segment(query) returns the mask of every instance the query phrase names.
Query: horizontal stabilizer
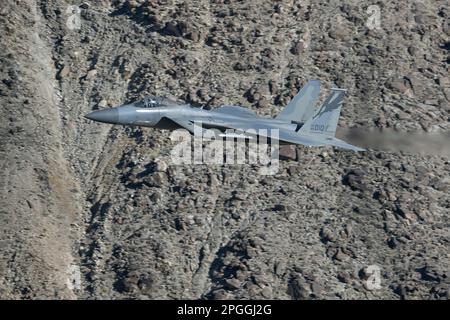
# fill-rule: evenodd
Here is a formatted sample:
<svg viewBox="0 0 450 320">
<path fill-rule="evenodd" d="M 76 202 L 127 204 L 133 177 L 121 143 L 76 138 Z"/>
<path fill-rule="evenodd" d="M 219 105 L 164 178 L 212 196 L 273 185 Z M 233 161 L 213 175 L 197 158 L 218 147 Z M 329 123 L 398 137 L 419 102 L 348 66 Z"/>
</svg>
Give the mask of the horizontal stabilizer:
<svg viewBox="0 0 450 320">
<path fill-rule="evenodd" d="M 366 149 L 355 146 L 347 143 L 341 140 L 337 139 L 333 139 L 331 140 L 326 142 L 327 145 L 329 145 L 345 149 L 356 151 L 366 151 Z"/>
</svg>

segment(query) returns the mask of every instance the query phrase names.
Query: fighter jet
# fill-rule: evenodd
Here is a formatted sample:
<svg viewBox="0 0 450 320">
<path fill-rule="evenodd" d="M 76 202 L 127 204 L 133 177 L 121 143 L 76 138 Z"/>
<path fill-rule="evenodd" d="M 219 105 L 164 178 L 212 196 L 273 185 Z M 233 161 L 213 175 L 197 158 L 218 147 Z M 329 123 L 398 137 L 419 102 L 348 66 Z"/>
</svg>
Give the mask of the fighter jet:
<svg viewBox="0 0 450 320">
<path fill-rule="evenodd" d="M 198 108 L 163 97 L 151 96 L 137 102 L 103 110 L 94 111 L 84 116 L 89 119 L 105 123 L 124 125 L 152 127 L 171 130 L 182 128 L 187 129 L 193 136 L 207 129 L 215 129 L 220 132 L 220 136 L 225 137 L 233 134 L 237 137 L 252 139 L 260 137 L 272 139 L 272 129 L 278 129 L 278 140 L 280 144 L 295 144 L 309 146 L 333 146 L 360 152 L 366 150 L 347 143 L 335 137 L 336 130 L 343 100 L 346 90 L 337 88 L 331 89 L 331 93 L 322 105 L 315 112 L 315 105 L 318 99 L 320 91 L 320 81 L 313 80 L 308 82 L 281 112 L 274 118 L 267 118 L 259 116 L 251 110 L 240 106 L 226 105 L 210 110 Z M 194 129 L 201 124 L 201 131 Z M 229 133 L 230 129 L 240 133 Z"/>
</svg>

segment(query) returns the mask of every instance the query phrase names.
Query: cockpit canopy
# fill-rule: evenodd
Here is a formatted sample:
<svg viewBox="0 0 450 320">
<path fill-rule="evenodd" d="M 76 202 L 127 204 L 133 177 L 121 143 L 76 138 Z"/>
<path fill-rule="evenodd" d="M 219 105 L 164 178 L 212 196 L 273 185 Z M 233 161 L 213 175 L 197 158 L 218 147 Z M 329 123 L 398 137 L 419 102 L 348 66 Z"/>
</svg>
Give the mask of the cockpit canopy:
<svg viewBox="0 0 450 320">
<path fill-rule="evenodd" d="M 135 106 L 139 108 L 149 108 L 162 107 L 179 105 L 180 103 L 168 98 L 155 96 L 150 96 L 145 98 L 138 102 L 134 103 Z"/>
</svg>

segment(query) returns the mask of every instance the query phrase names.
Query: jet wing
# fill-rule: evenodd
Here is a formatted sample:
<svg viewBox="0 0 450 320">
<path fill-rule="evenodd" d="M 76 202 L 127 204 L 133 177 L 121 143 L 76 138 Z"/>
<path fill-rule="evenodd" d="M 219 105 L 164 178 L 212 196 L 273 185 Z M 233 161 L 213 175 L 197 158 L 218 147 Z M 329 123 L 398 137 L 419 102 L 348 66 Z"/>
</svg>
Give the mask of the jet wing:
<svg viewBox="0 0 450 320">
<path fill-rule="evenodd" d="M 192 134 L 194 134 L 194 122 L 187 119 L 183 119 L 175 117 L 167 117 L 167 116 L 163 118 L 165 118 L 175 123 L 179 126 L 187 130 Z"/>
<path fill-rule="evenodd" d="M 170 121 L 174 122 L 174 123 L 190 132 L 192 134 L 194 134 L 194 121 L 191 121 L 191 120 L 179 117 L 175 117 L 171 116 L 169 117 L 167 116 L 163 117 L 167 119 Z M 202 131 L 206 130 L 202 128 Z"/>
<path fill-rule="evenodd" d="M 176 117 L 174 116 L 166 116 L 162 118 L 164 118 L 174 123 L 180 127 L 185 129 L 189 131 L 192 135 L 195 135 L 195 126 L 196 126 L 194 121 L 188 119 Z M 206 129 L 214 128 L 219 129 L 230 129 L 230 127 L 221 125 L 221 124 L 214 122 L 215 123 L 209 122 L 204 122 L 206 121 L 202 122 L 201 123 L 202 127 L 198 126 L 198 127 L 203 134 Z M 219 135 L 223 137 L 227 135 L 221 134 L 222 135 Z"/>
<path fill-rule="evenodd" d="M 270 136 L 275 134 L 273 130 L 278 130 L 278 140 L 286 143 L 293 144 L 300 144 L 310 146 L 320 146 L 324 144 L 321 142 L 315 141 L 306 137 L 299 135 L 294 131 L 289 130 L 285 129 L 281 129 L 275 126 L 255 120 L 256 121 L 235 121 L 237 122 L 223 124 L 222 126 L 241 132 L 245 133 L 245 135 L 249 135 L 249 138 L 257 136 L 261 136 L 269 138 L 273 138 Z"/>
<path fill-rule="evenodd" d="M 271 135 L 275 134 L 273 130 L 278 130 L 278 141 L 283 142 L 290 144 L 299 144 L 309 146 L 320 146 L 324 145 L 321 142 L 299 135 L 294 131 L 285 129 L 270 125 L 257 123 L 247 124 L 241 126 L 237 129 L 240 129 L 247 133 L 256 129 L 257 135 L 266 137 L 271 138 Z"/>
<path fill-rule="evenodd" d="M 173 122 L 179 126 L 187 130 L 192 134 L 194 135 L 194 132 L 195 122 L 191 120 L 174 116 L 166 116 L 163 118 L 165 118 Z M 226 125 L 224 127 L 223 122 L 209 122 L 205 120 L 201 122 L 202 127 L 198 126 L 200 129 L 201 127 L 201 132 L 203 132 L 207 129 L 216 129 L 223 130 L 230 129 L 230 127 Z"/>
<path fill-rule="evenodd" d="M 254 111 L 238 106 L 227 105 L 223 105 L 216 109 L 211 110 L 215 112 L 227 114 L 236 115 L 244 117 L 249 117 L 254 118 L 252 117 L 257 117 L 256 113 Z"/>
<path fill-rule="evenodd" d="M 325 144 L 321 141 L 316 141 L 312 138 L 306 137 L 299 135 L 294 131 L 283 129 L 256 121 L 251 122 L 247 121 L 238 121 L 231 123 L 222 123 L 219 125 L 216 123 L 209 123 L 203 122 L 202 125 L 205 125 L 211 128 L 217 125 L 223 128 L 232 129 L 236 130 L 239 137 L 247 136 L 245 138 L 254 139 L 256 135 L 270 138 L 274 135 L 274 130 L 278 130 L 278 140 L 286 143 L 295 144 L 299 144 L 309 146 L 321 146 Z M 182 119 L 174 116 L 166 117 L 191 133 L 194 134 L 194 122 L 188 119 Z M 222 137 L 232 136 L 236 136 L 236 133 L 226 133 L 221 135 Z"/>
</svg>

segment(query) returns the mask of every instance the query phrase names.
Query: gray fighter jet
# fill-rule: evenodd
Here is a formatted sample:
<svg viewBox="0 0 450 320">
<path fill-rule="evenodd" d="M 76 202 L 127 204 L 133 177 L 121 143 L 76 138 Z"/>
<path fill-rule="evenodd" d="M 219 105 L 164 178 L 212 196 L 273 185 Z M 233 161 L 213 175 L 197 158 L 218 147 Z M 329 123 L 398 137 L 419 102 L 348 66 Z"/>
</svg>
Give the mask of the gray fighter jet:
<svg viewBox="0 0 450 320">
<path fill-rule="evenodd" d="M 210 129 L 216 129 L 220 131 L 220 136 L 225 137 L 229 136 L 239 138 L 254 139 L 260 136 L 271 139 L 271 133 L 273 129 L 278 129 L 278 139 L 280 144 L 296 144 L 308 146 L 333 146 L 356 151 L 364 151 L 364 149 L 354 146 L 336 138 L 335 135 L 345 90 L 334 88 L 329 96 L 316 112 L 314 107 L 320 92 L 320 83 L 316 79 L 308 82 L 282 111 L 274 118 L 263 118 L 250 110 L 239 106 L 225 105 L 212 110 L 208 110 L 197 108 L 162 97 L 148 97 L 140 101 L 114 108 L 96 111 L 89 113 L 85 117 L 92 120 L 112 124 L 153 127 L 171 130 L 184 128 L 194 135 L 202 131 L 194 130 L 195 126 L 201 126 L 201 130 Z M 238 133 L 229 133 L 231 129 Z"/>
</svg>

